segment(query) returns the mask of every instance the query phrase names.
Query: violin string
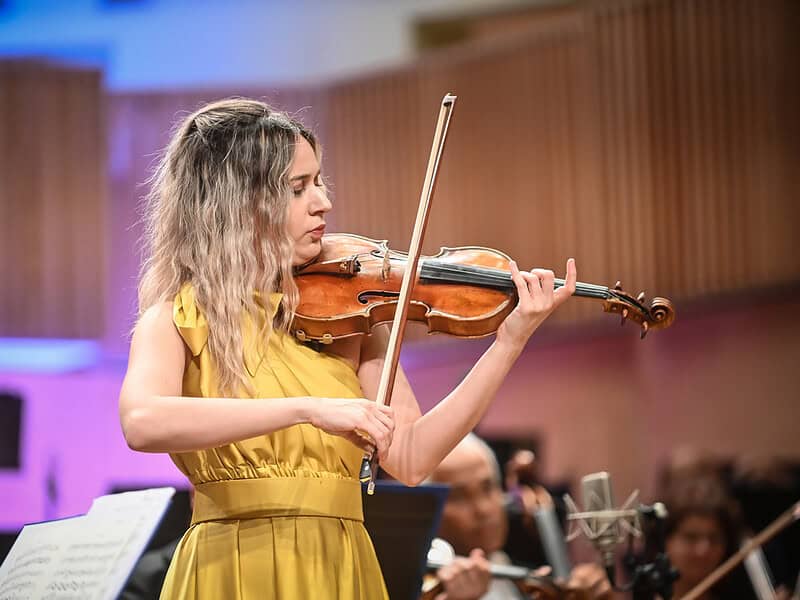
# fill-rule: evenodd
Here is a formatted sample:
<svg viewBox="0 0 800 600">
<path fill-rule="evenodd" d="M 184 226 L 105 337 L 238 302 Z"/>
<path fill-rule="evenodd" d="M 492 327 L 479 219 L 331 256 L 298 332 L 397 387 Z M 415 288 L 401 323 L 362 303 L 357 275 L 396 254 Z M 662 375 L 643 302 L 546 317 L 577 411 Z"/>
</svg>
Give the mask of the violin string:
<svg viewBox="0 0 800 600">
<path fill-rule="evenodd" d="M 515 289 L 510 273 L 499 269 L 469 265 L 460 265 L 432 260 L 423 261 L 420 277 L 424 280 L 459 283 L 503 289 Z M 576 283 L 576 295 L 602 299 L 608 299 L 612 295 L 607 287 L 592 284 Z M 564 286 L 566 281 L 557 277 L 554 282 L 556 288 Z"/>
<path fill-rule="evenodd" d="M 501 289 L 514 289 L 515 287 L 509 273 L 500 270 L 468 265 L 454 265 L 446 263 L 434 263 L 427 265 L 433 269 L 425 269 L 424 264 L 421 276 L 426 279 L 430 273 L 431 277 L 441 281 L 451 280 L 460 283 L 466 283 L 493 287 Z M 579 295 L 587 295 L 604 299 L 608 297 L 608 289 L 590 284 L 578 284 L 576 291 Z M 564 279 L 557 279 L 555 283 L 557 288 L 564 285 Z"/>
<path fill-rule="evenodd" d="M 496 278 L 500 281 L 505 282 L 511 282 L 511 276 L 508 271 L 486 267 L 471 265 L 460 265 L 436 261 L 426 261 L 426 265 L 429 262 L 434 268 L 452 272 L 465 272 L 478 274 L 482 277 Z M 584 290 L 593 290 L 605 294 L 609 291 L 607 287 L 593 284 L 580 283 L 576 284 Z M 558 288 L 565 284 L 565 280 L 556 277 L 555 283 Z"/>
<path fill-rule="evenodd" d="M 422 269 L 421 276 L 425 278 L 432 278 L 437 272 L 448 273 L 479 275 L 478 280 L 473 281 L 477 285 L 495 285 L 495 281 L 499 287 L 510 289 L 515 288 L 509 271 L 474 265 L 463 265 L 433 260 L 422 261 Z M 601 293 L 603 298 L 609 298 L 615 294 L 608 287 L 587 283 L 577 282 L 576 287 L 586 291 L 595 291 Z M 565 285 L 565 279 L 554 278 L 556 288 Z M 369 258 L 375 260 L 382 260 L 382 257 L 363 253 Z M 403 257 L 389 257 L 401 261 Z M 460 279 L 458 283 L 466 282 Z"/>
<path fill-rule="evenodd" d="M 422 262 L 420 277 L 421 281 L 449 283 L 459 283 L 503 290 L 514 290 L 515 286 L 513 282 L 509 271 L 474 265 L 462 265 L 429 259 Z M 647 315 L 651 312 L 637 300 L 615 290 L 600 285 L 577 282 L 575 295 L 585 297 L 606 300 L 614 298 L 636 308 L 643 314 Z M 365 259 L 383 260 L 383 256 L 377 256 L 373 253 L 363 253 Z M 555 278 L 554 283 L 556 289 L 565 285 L 565 279 Z M 396 260 L 402 260 L 402 257 L 389 256 Z"/>
</svg>

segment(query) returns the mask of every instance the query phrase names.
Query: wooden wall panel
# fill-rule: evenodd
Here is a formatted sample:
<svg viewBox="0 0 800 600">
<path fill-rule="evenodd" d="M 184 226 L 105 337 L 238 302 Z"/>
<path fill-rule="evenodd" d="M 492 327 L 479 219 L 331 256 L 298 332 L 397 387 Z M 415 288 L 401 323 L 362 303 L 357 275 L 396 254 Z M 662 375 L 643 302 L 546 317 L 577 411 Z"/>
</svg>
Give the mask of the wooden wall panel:
<svg viewBox="0 0 800 600">
<path fill-rule="evenodd" d="M 790 167 L 800 144 L 784 132 L 797 130 L 799 119 L 793 107 L 798 95 L 797 74 L 789 68 L 800 49 L 786 24 L 798 21 L 798 5 L 780 1 L 649 0 L 589 3 L 507 41 L 482 41 L 469 48 L 448 49 L 407 69 L 333 86 L 330 132 L 349 132 L 329 138 L 328 148 L 337 158 L 326 163 L 340 194 L 346 193 L 352 204 L 337 217 L 339 227 L 390 239 L 397 247 L 407 238 L 428 145 L 438 98 L 448 90 L 459 95 L 426 244 L 430 252 L 439 246 L 475 243 L 504 249 L 525 264 L 562 268 L 564 257 L 576 255 L 583 280 L 609 284 L 619 278 L 630 288 L 687 300 L 798 281 L 800 266 L 791 233 L 800 223 Z M 415 136 L 398 134 L 378 98 L 390 103 L 397 98 L 409 99 L 405 110 L 419 126 Z M 391 182 L 399 169 L 412 178 L 389 186 L 379 215 L 372 201 L 374 186 Z M 567 319 L 596 310 L 595 306 L 577 305 L 560 316 Z M 359 174 L 343 166 L 355 156 Z M 391 140 L 393 154 L 386 153 L 386 139 Z M 405 81 L 391 89 L 384 82 Z"/>
<path fill-rule="evenodd" d="M 70 70 L 34 63 L 0 63 L 0 196 L 2 215 L 0 222 L 0 336 L 98 337 L 104 329 L 103 317 L 106 228 L 105 223 L 105 137 L 101 77 L 98 72 Z"/>
<path fill-rule="evenodd" d="M 682 297 L 698 297 L 797 280 L 800 270 L 788 230 L 798 225 L 797 203 L 787 175 L 798 143 L 789 141 L 781 131 L 797 129 L 798 118 L 791 106 L 797 101 L 798 79 L 789 69 L 799 50 L 784 23 L 798 21 L 798 7 L 784 2 L 651 1 L 645 2 L 618 2 L 595 9 L 592 16 L 598 34 L 601 68 L 598 72 L 599 112 L 605 126 L 600 144 L 606 159 L 605 173 L 614 183 L 606 189 L 608 205 L 620 208 L 609 195 L 622 194 L 627 207 L 634 198 L 657 218 L 655 222 L 632 215 L 624 225 L 629 237 L 637 223 L 655 243 L 655 259 L 650 265 L 663 270 L 658 280 L 659 288 Z M 647 277 L 640 266 L 629 265 L 637 275 Z"/>
<path fill-rule="evenodd" d="M 550 266 L 560 272 L 568 255 L 577 257 L 581 280 L 610 285 L 619 278 L 629 291 L 663 295 L 682 301 L 796 283 L 800 277 L 800 257 L 794 237 L 800 223 L 797 161 L 800 156 L 800 84 L 796 67 L 800 40 L 794 33 L 800 19 L 800 4 L 787 0 L 609 0 L 576 5 L 500 37 L 483 36 L 473 43 L 438 51 L 404 67 L 306 89 L 286 90 L 210 90 L 199 92 L 113 95 L 110 99 L 111 231 L 108 332 L 113 337 L 131 323 L 137 265 L 135 211 L 155 157 L 177 116 L 207 101 L 234 94 L 261 97 L 300 116 L 319 132 L 324 148 L 324 165 L 336 208 L 330 219 L 334 229 L 388 239 L 397 250 L 407 247 L 439 101 L 446 91 L 459 95 L 425 246 L 432 253 L 442 245 L 480 244 L 504 250 L 526 266 Z M 19 214 L 20 188 L 54 199 L 55 179 L 45 181 L 33 174 L 32 162 L 21 158 L 35 153 L 71 187 L 91 185 L 84 170 L 57 161 L 52 147 L 23 136 L 20 124 L 33 113 L 20 99 L 37 92 L 28 78 L 0 91 L 0 103 L 8 106 L 0 151 L 15 178 L 1 182 L 7 214 Z M 26 258 L 2 279 L 16 283 L 43 264 L 54 277 L 33 287 L 48 296 L 83 276 L 71 270 L 81 247 L 58 242 L 71 251 L 45 255 L 38 220 L 58 206 L 40 203 L 28 206 L 12 229 L 27 234 L 15 236 L 14 249 Z M 86 327 L 77 315 L 84 297 L 65 294 L 46 328 L 71 320 L 73 332 Z M 5 322 L 29 328 L 27 293 L 2 300 Z M 559 312 L 559 320 L 584 318 L 599 307 L 586 301 Z M 86 141 L 64 128 L 58 135 L 75 148 Z M 67 85 L 51 95 L 58 102 L 71 102 Z M 71 212 L 60 214 L 73 227 Z M 66 120 L 48 127 L 70 127 Z M 88 126 L 74 121 L 75 131 Z"/>
</svg>

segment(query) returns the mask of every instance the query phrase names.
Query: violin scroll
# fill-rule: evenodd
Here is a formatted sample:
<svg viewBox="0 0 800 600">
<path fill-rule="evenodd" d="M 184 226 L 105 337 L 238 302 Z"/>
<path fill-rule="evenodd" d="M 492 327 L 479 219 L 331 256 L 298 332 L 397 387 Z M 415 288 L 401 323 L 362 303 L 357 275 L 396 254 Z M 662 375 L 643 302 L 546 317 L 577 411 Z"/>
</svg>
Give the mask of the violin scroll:
<svg viewBox="0 0 800 600">
<path fill-rule="evenodd" d="M 605 312 L 621 314 L 621 326 L 629 319 L 640 325 L 642 340 L 650 330 L 664 329 L 670 326 L 675 318 L 675 311 L 673 303 L 668 298 L 656 297 L 650 302 L 649 307 L 645 305 L 645 292 L 640 292 L 636 298 L 624 291 L 618 280 L 614 287 L 609 289 L 608 298 L 603 301 L 603 308 Z"/>
</svg>

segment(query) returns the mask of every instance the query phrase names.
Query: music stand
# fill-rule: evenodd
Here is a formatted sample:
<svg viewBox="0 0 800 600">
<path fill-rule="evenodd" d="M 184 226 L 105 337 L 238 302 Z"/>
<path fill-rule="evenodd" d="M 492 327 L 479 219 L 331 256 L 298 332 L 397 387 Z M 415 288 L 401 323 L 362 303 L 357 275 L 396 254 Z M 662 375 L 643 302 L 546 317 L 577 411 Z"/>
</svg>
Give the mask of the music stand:
<svg viewBox="0 0 800 600">
<path fill-rule="evenodd" d="M 363 499 L 365 524 L 374 545 L 390 598 L 394 600 L 416 600 L 421 593 L 422 579 L 427 561 L 427 553 L 438 529 L 445 500 L 449 492 L 449 485 L 426 485 L 418 487 L 408 487 L 392 481 L 377 481 L 374 495 L 368 496 L 363 487 Z"/>
</svg>

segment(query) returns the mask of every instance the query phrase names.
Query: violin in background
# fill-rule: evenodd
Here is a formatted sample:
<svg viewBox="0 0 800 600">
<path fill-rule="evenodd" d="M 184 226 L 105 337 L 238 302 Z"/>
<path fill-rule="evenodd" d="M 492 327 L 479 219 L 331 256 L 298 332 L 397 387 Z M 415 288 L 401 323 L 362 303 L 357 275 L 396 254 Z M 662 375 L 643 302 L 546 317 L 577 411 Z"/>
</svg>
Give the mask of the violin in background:
<svg viewBox="0 0 800 600">
<path fill-rule="evenodd" d="M 550 568 L 532 570 L 514 565 L 490 564 L 490 574 L 493 579 L 505 579 L 512 583 L 524 596 L 533 600 L 589 600 L 590 596 L 585 590 L 566 587 L 563 582 L 559 583 L 548 574 Z M 438 570 L 448 565 L 457 558 L 453 547 L 447 542 L 440 538 L 434 538 L 428 553 L 427 567 L 428 573 L 424 579 L 422 593 L 419 600 L 434 600 L 437 596 L 445 591 L 444 584 L 434 575 Z"/>
</svg>

